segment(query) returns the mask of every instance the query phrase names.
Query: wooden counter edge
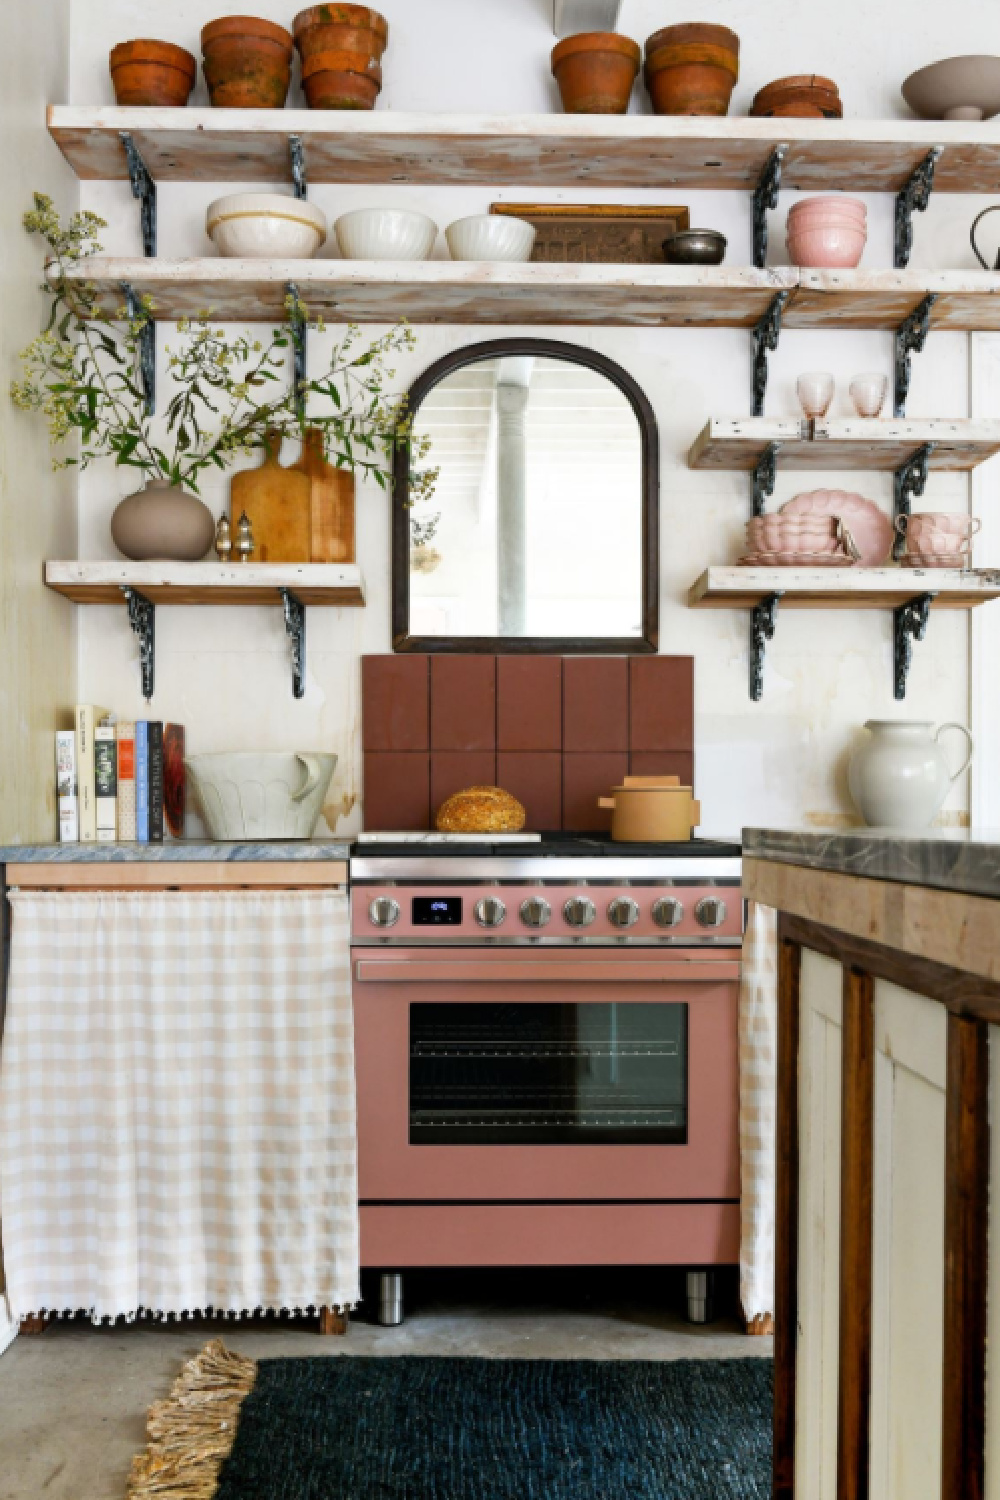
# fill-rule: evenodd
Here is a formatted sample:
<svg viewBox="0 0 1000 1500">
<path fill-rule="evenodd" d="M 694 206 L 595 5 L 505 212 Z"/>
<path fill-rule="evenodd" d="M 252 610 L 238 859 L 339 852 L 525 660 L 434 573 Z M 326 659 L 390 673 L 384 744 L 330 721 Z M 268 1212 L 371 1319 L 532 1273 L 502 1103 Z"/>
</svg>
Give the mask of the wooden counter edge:
<svg viewBox="0 0 1000 1500">
<path fill-rule="evenodd" d="M 948 967 L 994 981 L 1000 981 L 1000 900 L 986 897 L 809 868 L 802 865 L 751 857 L 743 859 L 743 884 L 746 898 L 829 928 Z"/>
<path fill-rule="evenodd" d="M 346 861 L 163 861 L 148 862 L 40 863 L 8 863 L 5 868 L 6 888 L 67 889 L 262 888 L 290 889 L 294 888 L 342 886 L 347 884 L 348 868 Z"/>
</svg>

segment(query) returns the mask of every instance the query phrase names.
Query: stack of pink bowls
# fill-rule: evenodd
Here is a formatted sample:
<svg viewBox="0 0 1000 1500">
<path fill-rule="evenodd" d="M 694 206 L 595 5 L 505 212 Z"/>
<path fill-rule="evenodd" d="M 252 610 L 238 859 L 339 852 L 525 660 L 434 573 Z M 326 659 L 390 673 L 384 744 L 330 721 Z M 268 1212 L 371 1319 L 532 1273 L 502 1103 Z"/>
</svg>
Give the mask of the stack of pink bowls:
<svg viewBox="0 0 1000 1500">
<path fill-rule="evenodd" d="M 841 195 L 830 195 L 804 199 L 793 205 L 788 214 L 786 243 L 790 260 L 795 266 L 817 268 L 854 268 L 860 263 L 867 239 L 867 209 L 863 201 Z"/>
<path fill-rule="evenodd" d="M 845 552 L 839 537 L 839 525 L 837 516 L 777 512 L 754 518 L 746 524 L 747 552 L 739 561 L 746 565 L 769 566 L 847 566 L 852 560 Z"/>
</svg>

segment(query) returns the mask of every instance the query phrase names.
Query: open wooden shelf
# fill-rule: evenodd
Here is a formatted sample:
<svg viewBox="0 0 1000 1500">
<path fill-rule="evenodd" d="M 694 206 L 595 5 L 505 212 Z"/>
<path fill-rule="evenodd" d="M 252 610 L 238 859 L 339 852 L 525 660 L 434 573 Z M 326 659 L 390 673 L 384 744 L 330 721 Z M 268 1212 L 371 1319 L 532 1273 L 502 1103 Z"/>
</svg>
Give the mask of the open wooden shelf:
<svg viewBox="0 0 1000 1500">
<path fill-rule="evenodd" d="M 69 268 L 69 278 L 97 285 L 108 312 L 123 308 L 123 282 L 154 301 L 154 317 L 171 322 L 209 309 L 222 321 L 271 322 L 284 320 L 287 284 L 295 283 L 310 311 L 332 321 L 391 322 L 404 316 L 416 324 L 516 323 L 530 325 L 561 324 L 654 327 L 752 327 L 765 315 L 778 291 L 789 293 L 781 325 L 785 328 L 870 328 L 895 330 L 930 292 L 939 298 L 930 316 L 930 329 L 1000 330 L 1000 272 L 819 272 L 780 268 L 522 264 L 455 262 L 366 262 L 329 259 L 294 261 L 237 260 L 214 257 L 180 260 L 97 257 Z"/>
<path fill-rule="evenodd" d="M 281 589 L 290 590 L 304 606 L 359 607 L 365 604 L 363 581 L 358 566 L 342 564 L 255 563 L 239 564 L 208 562 L 48 561 L 45 565 L 45 584 L 79 604 L 126 604 L 125 587 L 135 589 L 156 605 L 282 605 Z"/>
<path fill-rule="evenodd" d="M 302 137 L 309 183 L 418 184 L 555 187 L 572 185 L 627 189 L 754 189 L 775 145 L 787 144 L 782 180 L 785 187 L 812 190 L 899 191 L 934 146 L 944 147 L 933 179 L 935 191 L 986 194 L 1000 193 L 1000 123 L 621 116 L 410 114 L 390 111 L 348 112 L 50 106 L 49 131 L 80 178 L 127 180 L 128 172 L 120 132 L 129 132 L 154 181 L 291 182 L 289 135 Z"/>
<path fill-rule="evenodd" d="M 836 609 L 893 609 L 927 593 L 936 594 L 932 608 L 968 608 L 1000 598 L 1000 570 L 923 570 L 899 568 L 759 568 L 734 565 L 709 567 L 691 588 L 688 602 L 692 607 L 751 608 L 774 595 L 781 595 L 781 608 Z"/>
<path fill-rule="evenodd" d="M 752 470 L 772 443 L 780 445 L 778 459 L 781 469 L 801 470 L 820 469 L 897 470 L 927 445 L 934 445 L 928 460 L 929 470 L 971 470 L 1000 451 L 1000 420 L 938 419 L 819 419 L 814 422 L 793 418 L 759 418 L 731 420 L 712 418 L 689 450 L 689 466 L 695 470 Z"/>
</svg>

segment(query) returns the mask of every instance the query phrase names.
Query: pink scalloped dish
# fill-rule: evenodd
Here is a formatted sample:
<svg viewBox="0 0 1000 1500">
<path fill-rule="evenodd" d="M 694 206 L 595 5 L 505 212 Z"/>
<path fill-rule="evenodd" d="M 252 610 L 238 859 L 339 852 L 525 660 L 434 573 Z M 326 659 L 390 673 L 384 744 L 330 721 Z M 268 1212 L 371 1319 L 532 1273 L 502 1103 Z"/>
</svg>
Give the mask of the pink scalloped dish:
<svg viewBox="0 0 1000 1500">
<path fill-rule="evenodd" d="M 856 493 L 837 490 L 818 489 L 798 495 L 781 508 L 781 513 L 792 515 L 836 516 L 844 519 L 858 548 L 860 565 L 864 567 L 879 567 L 887 561 L 892 550 L 894 534 L 890 520 L 873 502 Z"/>
</svg>

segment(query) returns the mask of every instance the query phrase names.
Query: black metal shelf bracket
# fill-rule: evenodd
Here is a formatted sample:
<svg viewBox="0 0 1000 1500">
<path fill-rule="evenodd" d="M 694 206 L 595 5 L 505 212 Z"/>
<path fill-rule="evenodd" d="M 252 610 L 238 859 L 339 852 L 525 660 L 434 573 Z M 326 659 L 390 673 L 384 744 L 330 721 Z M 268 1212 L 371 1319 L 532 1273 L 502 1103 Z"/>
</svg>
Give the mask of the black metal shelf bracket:
<svg viewBox="0 0 1000 1500">
<path fill-rule="evenodd" d="M 302 387 L 306 379 L 306 361 L 307 323 L 300 310 L 300 296 L 297 283 L 288 282 L 285 287 L 286 299 L 292 303 L 288 318 L 293 344 L 293 376 L 297 410 L 300 416 L 304 414 L 304 397 Z"/>
<path fill-rule="evenodd" d="M 155 412 L 156 396 L 156 340 L 155 323 L 151 316 L 146 315 L 140 335 L 140 377 L 147 413 L 151 415 Z M 144 315 L 138 298 L 131 283 L 124 282 L 122 288 L 126 301 L 126 312 L 131 323 Z"/>
<path fill-rule="evenodd" d="M 141 226 L 144 255 L 149 258 L 155 257 L 157 252 L 157 204 L 156 185 L 130 133 L 120 130 L 119 135 L 125 150 L 132 194 L 140 203 Z"/>
<path fill-rule="evenodd" d="M 913 243 L 912 215 L 916 211 L 926 211 L 933 186 L 936 165 L 943 152 L 942 145 L 931 149 L 923 160 L 914 170 L 906 185 L 897 195 L 895 201 L 894 252 L 894 269 L 904 269 L 908 265 Z"/>
<path fill-rule="evenodd" d="M 130 586 L 121 585 L 121 591 L 127 603 L 129 623 L 139 642 L 140 653 L 141 687 L 144 699 L 149 702 L 153 697 L 155 678 L 155 606 L 144 594 Z"/>
<path fill-rule="evenodd" d="M 912 642 L 923 640 L 926 632 L 930 607 L 937 594 L 930 592 L 918 596 L 894 609 L 894 696 L 897 701 L 905 699 L 907 679 L 912 659 Z"/>
<path fill-rule="evenodd" d="M 906 550 L 905 527 L 901 528 L 898 523 L 901 517 L 909 518 L 911 511 L 911 498 L 923 495 L 927 481 L 929 462 L 936 444 L 930 442 L 918 449 L 894 474 L 894 501 L 893 510 L 894 532 L 893 556 L 898 560 Z"/>
<path fill-rule="evenodd" d="M 775 632 L 778 607 L 783 592 L 779 591 L 769 595 L 752 608 L 750 627 L 750 696 L 753 701 L 760 701 L 763 693 L 763 672 L 766 643 L 772 639 Z"/>
<path fill-rule="evenodd" d="M 768 353 L 776 350 L 780 334 L 782 314 L 790 293 L 786 290 L 777 293 L 773 299 L 768 310 L 753 329 L 753 351 L 752 415 L 756 417 L 762 416 L 768 377 Z"/>
<path fill-rule="evenodd" d="M 937 300 L 937 294 L 928 294 L 895 332 L 894 391 L 894 416 L 901 419 L 905 414 L 905 407 L 910 385 L 911 370 L 910 366 L 911 354 L 923 351 L 929 329 L 931 312 Z"/>
<path fill-rule="evenodd" d="M 786 143 L 775 147 L 769 156 L 753 194 L 753 265 L 758 268 L 764 268 L 766 264 L 768 241 L 767 211 L 776 208 L 780 189 L 783 160 L 789 148 Z"/>
<path fill-rule="evenodd" d="M 763 515 L 765 500 L 773 494 L 776 478 L 777 460 L 781 445 L 776 442 L 771 442 L 766 447 L 754 466 L 751 475 L 752 497 L 752 516 L 757 517 Z"/>
<path fill-rule="evenodd" d="M 306 200 L 308 193 L 308 185 L 305 161 L 304 145 L 302 137 L 296 134 L 291 134 L 288 139 L 292 176 L 294 187 L 294 198 L 301 200 Z"/>
<path fill-rule="evenodd" d="M 285 628 L 291 643 L 293 686 L 293 693 L 296 698 L 302 698 L 305 692 L 306 648 L 306 607 L 292 590 L 282 587 L 279 591 L 282 598 Z"/>
</svg>

